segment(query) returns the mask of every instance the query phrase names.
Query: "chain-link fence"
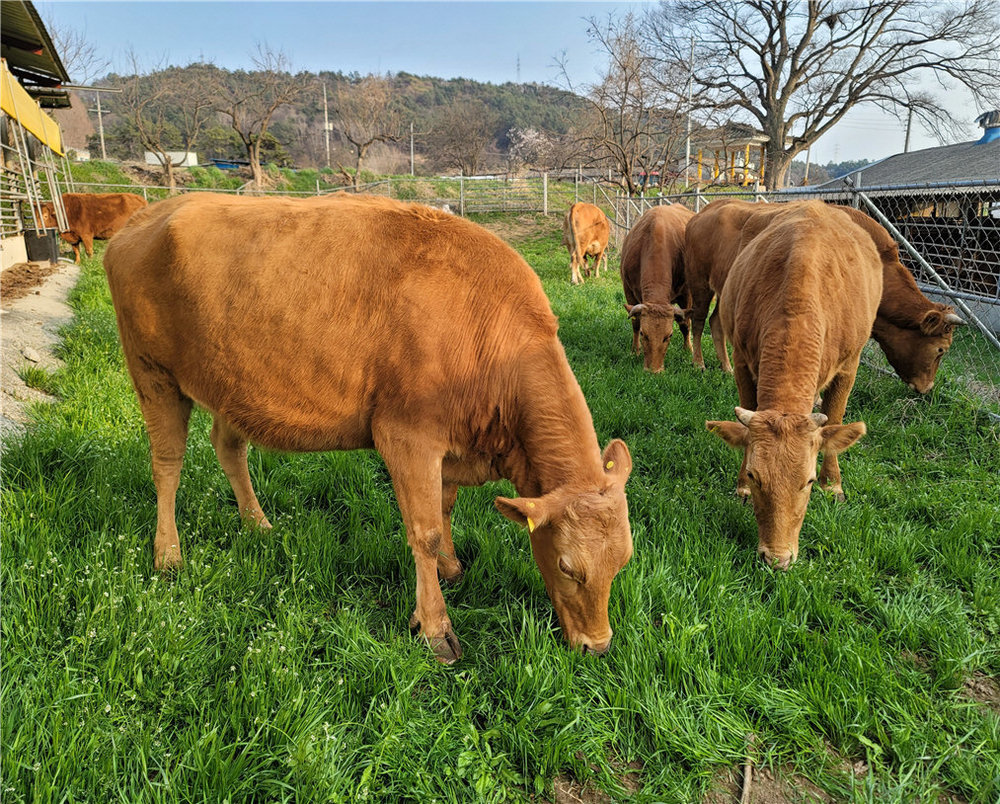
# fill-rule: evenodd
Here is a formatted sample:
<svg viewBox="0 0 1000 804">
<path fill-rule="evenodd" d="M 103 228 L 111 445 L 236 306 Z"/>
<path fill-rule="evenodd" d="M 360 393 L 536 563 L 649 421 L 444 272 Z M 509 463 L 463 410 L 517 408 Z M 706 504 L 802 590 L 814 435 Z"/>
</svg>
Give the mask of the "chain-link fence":
<svg viewBox="0 0 1000 804">
<path fill-rule="evenodd" d="M 803 188 L 767 193 L 752 188 L 737 192 L 713 191 L 641 198 L 615 197 L 611 217 L 613 238 L 620 241 L 643 212 L 658 204 L 682 203 L 696 212 L 720 198 L 735 198 L 763 203 L 784 203 L 815 198 L 860 209 L 879 221 L 899 242 L 901 260 L 914 276 L 921 291 L 931 299 L 952 305 L 969 326 L 958 328 L 946 360 L 946 375 L 994 414 L 1000 413 L 1000 228 L 1000 181 L 965 182 L 961 184 L 856 188 L 846 184 L 842 189 L 826 190 Z M 878 370 L 893 373 L 881 350 L 870 341 L 864 353 L 864 362 Z"/>
</svg>

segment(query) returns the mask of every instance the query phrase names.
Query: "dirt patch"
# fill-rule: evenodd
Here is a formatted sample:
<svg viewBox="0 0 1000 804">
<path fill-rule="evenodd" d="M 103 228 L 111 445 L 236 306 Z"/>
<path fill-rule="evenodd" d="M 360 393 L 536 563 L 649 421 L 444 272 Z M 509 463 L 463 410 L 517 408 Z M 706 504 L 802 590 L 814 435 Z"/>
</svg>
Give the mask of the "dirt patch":
<svg viewBox="0 0 1000 804">
<path fill-rule="evenodd" d="M 554 780 L 554 795 L 552 804 L 609 804 L 620 799 L 597 788 L 590 781 L 581 783 L 570 775 L 561 775 Z M 641 773 L 644 767 L 642 762 L 637 760 L 626 763 L 613 756 L 610 763 L 615 772 L 619 784 L 629 799 L 641 789 Z M 591 764 L 591 770 L 599 772 L 598 766 Z"/>
<path fill-rule="evenodd" d="M 995 678 L 986 675 L 978 671 L 971 678 L 967 679 L 963 687 L 964 693 L 979 704 L 987 707 L 995 713 L 1000 714 L 1000 682 Z"/>
<path fill-rule="evenodd" d="M 0 273 L 0 304 L 6 308 L 10 303 L 31 293 L 49 276 L 59 270 L 59 265 L 46 262 L 28 262 L 16 264 Z"/>
<path fill-rule="evenodd" d="M 754 768 L 750 787 L 749 802 L 753 804 L 815 804 L 819 802 L 823 804 L 834 801 L 831 797 L 807 779 L 789 772 L 776 773 L 766 768 Z M 714 775 L 711 788 L 704 799 L 704 804 L 733 804 L 740 801 L 743 784 L 743 769 L 726 768 L 719 771 Z"/>
<path fill-rule="evenodd" d="M 21 433 L 29 420 L 28 407 L 33 402 L 53 401 L 52 397 L 28 386 L 21 378 L 20 373 L 25 367 L 34 367 L 50 372 L 63 365 L 54 355 L 54 349 L 60 341 L 58 331 L 72 320 L 73 314 L 66 301 L 79 276 L 79 266 L 66 262 L 60 262 L 45 277 L 38 273 L 28 273 L 36 282 L 25 286 L 25 294 L 19 298 L 8 298 L 8 270 L 0 274 L 0 285 L 3 289 L 3 299 L 0 311 L 0 354 L 2 361 L 0 368 L 0 388 L 2 400 L 2 415 L 0 419 L 0 434 L 4 438 Z"/>
</svg>

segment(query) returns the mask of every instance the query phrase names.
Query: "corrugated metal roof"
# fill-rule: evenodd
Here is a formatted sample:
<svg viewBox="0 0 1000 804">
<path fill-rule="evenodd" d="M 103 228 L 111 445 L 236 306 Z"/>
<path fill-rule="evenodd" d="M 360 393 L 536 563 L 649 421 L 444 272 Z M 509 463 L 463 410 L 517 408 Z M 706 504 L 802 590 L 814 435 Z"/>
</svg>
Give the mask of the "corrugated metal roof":
<svg viewBox="0 0 1000 804">
<path fill-rule="evenodd" d="M 1000 180 L 1000 140 L 989 143 L 979 144 L 975 141 L 897 154 L 848 174 L 857 186 L 863 187 L 888 186 L 921 186 L 932 184 Z M 813 188 L 813 189 L 843 187 L 843 179 L 839 178 Z"/>
<path fill-rule="evenodd" d="M 4 0 L 0 5 L 0 54 L 7 62 L 9 68 L 24 88 L 46 108 L 67 108 L 70 104 L 67 91 L 61 90 L 60 85 L 69 81 L 69 76 L 33 3 L 26 0 Z"/>
</svg>

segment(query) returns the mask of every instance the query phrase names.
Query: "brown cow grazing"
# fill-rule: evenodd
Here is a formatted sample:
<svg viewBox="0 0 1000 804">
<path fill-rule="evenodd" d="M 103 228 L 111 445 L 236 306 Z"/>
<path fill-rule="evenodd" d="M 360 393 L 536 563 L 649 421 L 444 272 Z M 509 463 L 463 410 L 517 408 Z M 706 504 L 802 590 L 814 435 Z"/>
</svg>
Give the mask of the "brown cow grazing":
<svg viewBox="0 0 1000 804">
<path fill-rule="evenodd" d="M 690 346 L 685 311 L 673 302 L 685 294 L 682 258 L 686 225 L 694 214 L 680 204 L 655 207 L 644 213 L 627 235 L 622 246 L 620 269 L 627 309 L 633 328 L 633 351 L 643 357 L 645 370 L 655 373 L 663 371 L 664 358 L 673 330 L 674 320 L 678 322 L 686 344 Z"/>
<path fill-rule="evenodd" d="M 837 454 L 852 445 L 865 431 L 864 422 L 842 425 L 847 400 L 855 379 L 861 351 L 869 337 L 882 292 L 882 267 L 872 240 L 841 211 L 828 209 L 820 200 L 798 204 L 779 215 L 738 256 L 722 292 L 720 321 L 733 346 L 734 371 L 740 400 L 736 422 L 708 421 L 705 425 L 732 446 L 745 449 L 736 493 L 752 498 L 759 534 L 758 553 L 784 570 L 797 558 L 799 534 L 814 480 L 818 451 L 823 451 L 820 485 L 843 498 Z M 824 391 L 822 413 L 811 413 L 818 391 Z"/>
<path fill-rule="evenodd" d="M 588 257 L 594 258 L 594 273 L 598 278 L 602 259 L 607 266 L 607 251 L 610 232 L 610 225 L 604 212 L 594 205 L 583 202 L 577 202 L 572 205 L 565 215 L 563 223 L 563 245 L 568 249 L 571 259 L 571 281 L 573 285 L 583 283 L 584 275 L 591 276 L 591 269 L 586 261 Z"/>
<path fill-rule="evenodd" d="M 62 193 L 69 228 L 60 236 L 73 247 L 74 261 L 79 262 L 79 245 L 82 241 L 88 257 L 93 256 L 93 243 L 95 239 L 107 240 L 120 230 L 136 211 L 147 206 L 147 201 L 140 196 L 130 193 L 89 194 L 85 193 Z M 56 215 L 52 202 L 42 202 L 41 209 L 44 226 L 54 228 L 58 226 Z"/>
<path fill-rule="evenodd" d="M 871 335 L 880 346 L 899 377 L 912 389 L 924 394 L 932 388 L 941 359 L 951 345 L 954 327 L 965 323 L 950 306 L 931 301 L 919 291 L 912 274 L 900 263 L 897 243 L 884 227 L 865 213 L 846 206 L 830 205 L 844 212 L 871 237 L 879 253 L 883 268 L 883 294 Z M 692 354 L 695 365 L 704 369 L 701 340 L 708 309 L 713 296 L 719 297 L 738 252 L 767 226 L 775 215 L 781 214 L 789 205 L 766 205 L 734 200 L 714 203 L 691 219 L 686 232 L 684 266 L 690 301 L 690 315 L 693 335 Z M 709 321 L 715 351 L 724 370 L 731 371 L 724 334 L 718 322 L 718 303 Z"/>
<path fill-rule="evenodd" d="M 624 486 L 633 465 L 625 442 L 615 439 L 601 452 L 586 402 L 557 337 L 557 323 L 537 276 L 518 254 L 496 237 L 466 220 L 430 208 L 359 195 L 299 200 L 197 194 L 162 201 L 139 214 L 110 243 L 104 260 L 125 356 L 147 427 L 157 496 L 156 568 L 176 568 L 182 564 L 174 510 L 191 406 L 196 402 L 214 415 L 211 439 L 245 521 L 269 528 L 246 468 L 248 441 L 279 451 L 309 451 L 373 448 L 379 451 L 391 476 L 417 570 L 416 604 L 412 622 L 442 662 L 452 662 L 462 655 L 438 582 L 456 579 L 463 573 L 452 542 L 450 517 L 459 487 L 509 477 L 522 497 L 494 501 L 501 514 L 528 528 L 533 552 L 569 643 L 600 654 L 610 645 L 608 603 L 612 579 L 631 557 L 632 545 Z"/>
<path fill-rule="evenodd" d="M 883 265 L 883 293 L 871 335 L 882 349 L 898 376 L 911 388 L 923 394 L 931 390 L 942 358 L 951 346 L 954 327 L 966 323 L 949 305 L 931 301 L 920 291 L 912 274 L 900 261 L 898 243 L 884 227 L 864 212 L 845 206 L 838 206 L 872 237 Z"/>
</svg>

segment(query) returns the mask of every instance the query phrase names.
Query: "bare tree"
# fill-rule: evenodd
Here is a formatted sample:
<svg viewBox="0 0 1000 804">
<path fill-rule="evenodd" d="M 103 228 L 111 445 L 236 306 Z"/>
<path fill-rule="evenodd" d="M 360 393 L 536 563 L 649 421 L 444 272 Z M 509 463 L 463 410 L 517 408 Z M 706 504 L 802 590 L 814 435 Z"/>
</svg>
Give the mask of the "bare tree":
<svg viewBox="0 0 1000 804">
<path fill-rule="evenodd" d="M 1000 14 L 996 0 L 958 0 L 948 3 L 919 0 L 882 0 L 874 3 L 855 0 L 753 0 L 672 0 L 647 13 L 652 42 L 667 65 L 688 67 L 701 108 L 729 110 L 737 120 L 755 121 L 769 138 L 764 179 L 769 188 L 781 187 L 791 160 L 817 140 L 854 107 L 868 104 L 902 117 L 909 110 L 933 130 L 953 132 L 955 123 L 940 101 L 927 91 L 928 82 L 967 88 L 980 102 L 997 99 L 996 77 L 1000 64 Z M 694 39 L 694 60 L 688 52 Z"/>
<path fill-rule="evenodd" d="M 74 83 L 86 85 L 108 71 L 112 61 L 95 45 L 88 41 L 85 29 L 59 24 L 51 14 L 45 14 L 45 25 L 60 59 Z"/>
<path fill-rule="evenodd" d="M 155 154 L 163 170 L 164 180 L 171 190 L 176 190 L 175 169 L 183 163 L 184 157 L 175 163 L 169 152 L 179 150 L 185 155 L 194 148 L 198 137 L 212 116 L 213 104 L 212 86 L 206 65 L 192 65 L 184 69 L 158 67 L 144 74 L 138 56 L 131 51 L 128 56 L 132 74 L 116 81 L 122 93 L 115 99 L 115 106 L 119 115 L 126 117 L 134 128 L 139 142 L 144 149 Z"/>
<path fill-rule="evenodd" d="M 659 169 L 666 174 L 678 142 L 683 138 L 686 122 L 684 100 L 685 81 L 682 75 L 677 82 L 665 80 L 663 61 L 643 50 L 640 19 L 629 12 L 619 17 L 610 14 L 605 21 L 588 20 L 587 36 L 607 54 L 608 65 L 600 80 L 583 88 L 590 107 L 590 120 L 583 138 L 587 150 L 612 166 L 622 189 L 632 195 L 639 190 L 639 175 Z M 561 66 L 564 79 L 568 85 L 568 72 L 563 62 Z"/>
<path fill-rule="evenodd" d="M 498 115 L 480 102 L 463 99 L 452 104 L 436 121 L 429 138 L 430 147 L 435 151 L 438 161 L 450 168 L 457 168 L 465 175 L 477 174 L 485 159 L 489 147 L 496 138 L 496 130 L 500 122 Z"/>
<path fill-rule="evenodd" d="M 357 189 L 360 185 L 362 165 L 372 145 L 382 142 L 396 142 L 400 136 L 400 125 L 398 116 L 393 107 L 393 95 L 391 79 L 376 75 L 367 75 L 354 81 L 342 82 L 333 94 L 332 103 L 335 125 L 344 141 L 350 145 L 355 157 L 355 168 L 352 185 Z M 343 174 L 348 173 L 341 167 Z"/>
<path fill-rule="evenodd" d="M 240 138 L 251 166 L 254 184 L 259 190 L 263 185 L 263 172 L 261 166 L 261 149 L 273 117 L 278 109 L 295 101 L 304 90 L 305 82 L 302 78 L 291 75 L 289 61 L 283 53 L 273 50 L 267 45 L 258 44 L 252 59 L 255 71 L 218 72 L 217 96 L 217 110 L 228 118 L 232 128 Z"/>
</svg>

